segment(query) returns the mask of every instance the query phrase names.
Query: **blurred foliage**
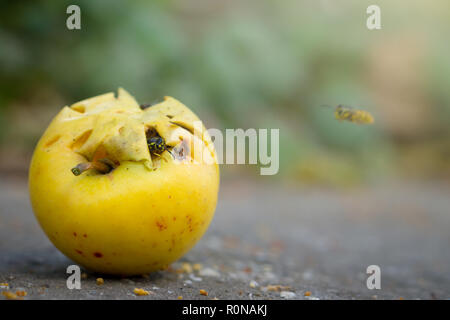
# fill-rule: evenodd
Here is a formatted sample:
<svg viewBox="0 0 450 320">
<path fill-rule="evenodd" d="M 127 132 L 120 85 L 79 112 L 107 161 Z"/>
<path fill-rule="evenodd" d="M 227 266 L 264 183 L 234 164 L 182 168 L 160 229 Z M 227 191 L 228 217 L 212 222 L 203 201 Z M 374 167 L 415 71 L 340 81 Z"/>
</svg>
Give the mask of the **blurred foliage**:
<svg viewBox="0 0 450 320">
<path fill-rule="evenodd" d="M 205 0 L 185 1 L 84 1 L 76 2 L 81 8 L 82 30 L 71 31 L 66 28 L 66 9 L 73 1 L 11 1 L 0 4 L 0 144 L 4 150 L 12 147 L 29 153 L 52 116 L 62 105 L 122 87 L 126 88 L 142 102 L 153 103 L 168 95 L 178 98 L 200 115 L 208 127 L 229 128 L 280 128 L 281 148 L 281 176 L 309 183 L 344 185 L 375 181 L 396 174 L 411 177 L 450 177 L 450 74 L 449 43 L 446 38 L 450 25 L 450 5 L 447 0 L 423 1 L 323 1 L 209 1 Z M 333 120 L 333 109 L 320 107 L 342 103 L 371 111 L 377 119 L 374 126 L 360 126 Z M 382 30 L 370 31 L 366 28 L 366 7 L 377 3 L 382 9 Z M 425 166 L 416 154 L 424 154 L 427 159 Z"/>
</svg>

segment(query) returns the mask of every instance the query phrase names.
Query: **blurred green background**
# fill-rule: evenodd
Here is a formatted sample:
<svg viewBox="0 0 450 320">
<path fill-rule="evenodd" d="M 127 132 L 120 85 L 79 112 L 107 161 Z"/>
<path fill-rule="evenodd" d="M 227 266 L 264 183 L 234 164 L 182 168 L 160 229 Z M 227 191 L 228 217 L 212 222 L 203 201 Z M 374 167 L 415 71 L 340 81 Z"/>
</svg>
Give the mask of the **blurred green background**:
<svg viewBox="0 0 450 320">
<path fill-rule="evenodd" d="M 332 1 L 293 1 L 289 0 L 225 1 L 198 0 L 190 1 L 76 1 L 81 9 L 81 30 L 66 29 L 66 9 L 73 1 L 25 1 L 3 2 L 0 7 L 0 172 L 25 174 L 33 148 L 52 118 L 62 106 L 124 86 L 142 103 L 154 103 L 168 94 L 182 101 L 199 115 L 210 128 L 280 128 L 280 173 L 273 177 L 263 177 L 266 181 L 279 180 L 310 185 L 345 187 L 395 179 L 450 179 L 450 3 L 446 0 L 422 1 Z M 342 103 L 370 111 L 376 118 L 374 126 L 360 126 L 333 120 L 333 110 L 320 105 L 336 105 Z M 371 31 L 366 28 L 366 9 L 371 3 L 381 6 L 382 30 Z M 223 176 L 258 176 L 259 170 L 256 166 L 223 166 Z"/>
</svg>

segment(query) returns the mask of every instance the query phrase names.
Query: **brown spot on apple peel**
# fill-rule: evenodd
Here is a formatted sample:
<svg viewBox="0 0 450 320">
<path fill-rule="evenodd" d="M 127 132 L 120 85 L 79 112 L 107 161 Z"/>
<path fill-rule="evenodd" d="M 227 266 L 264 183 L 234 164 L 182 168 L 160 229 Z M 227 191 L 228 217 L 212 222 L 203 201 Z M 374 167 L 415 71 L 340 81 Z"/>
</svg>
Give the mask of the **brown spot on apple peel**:
<svg viewBox="0 0 450 320">
<path fill-rule="evenodd" d="M 167 229 L 167 226 L 165 222 L 164 221 L 160 221 L 158 219 L 155 223 L 159 230 L 160 231 Z"/>
<path fill-rule="evenodd" d="M 87 238 L 87 234 L 83 234 L 83 237 L 86 238 Z"/>
<path fill-rule="evenodd" d="M 81 250 L 75 249 L 75 250 L 78 254 L 83 255 L 83 252 Z"/>
<path fill-rule="evenodd" d="M 75 232 L 73 232 L 73 236 L 76 237 L 77 237 L 77 233 Z"/>
<path fill-rule="evenodd" d="M 186 215 L 186 216 L 188 227 L 189 232 L 192 232 L 193 231 L 192 222 L 192 217 L 188 215 Z"/>
<path fill-rule="evenodd" d="M 97 258 L 102 258 L 103 256 L 103 254 L 99 252 L 94 252 L 94 254 L 93 255 Z"/>
</svg>

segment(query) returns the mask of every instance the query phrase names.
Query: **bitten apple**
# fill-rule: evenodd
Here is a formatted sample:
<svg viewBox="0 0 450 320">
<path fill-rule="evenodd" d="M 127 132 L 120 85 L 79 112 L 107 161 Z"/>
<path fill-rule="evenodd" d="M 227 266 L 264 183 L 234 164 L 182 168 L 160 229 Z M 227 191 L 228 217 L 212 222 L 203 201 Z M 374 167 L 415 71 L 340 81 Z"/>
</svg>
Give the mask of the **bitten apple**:
<svg viewBox="0 0 450 320">
<path fill-rule="evenodd" d="M 143 274 L 164 268 L 185 254 L 202 237 L 213 217 L 216 205 L 219 185 L 219 171 L 213 144 L 206 130 L 194 130 L 195 125 L 201 122 L 195 114 L 174 98 L 166 97 L 163 102 L 149 107 L 140 105 L 124 89 L 119 89 L 118 96 L 109 93 L 88 99 L 63 108 L 53 120 L 41 138 L 34 152 L 29 173 L 29 188 L 32 206 L 36 217 L 48 237 L 58 249 L 75 262 L 95 272 L 123 275 Z M 193 144 L 201 148 L 200 152 L 194 152 Z"/>
</svg>

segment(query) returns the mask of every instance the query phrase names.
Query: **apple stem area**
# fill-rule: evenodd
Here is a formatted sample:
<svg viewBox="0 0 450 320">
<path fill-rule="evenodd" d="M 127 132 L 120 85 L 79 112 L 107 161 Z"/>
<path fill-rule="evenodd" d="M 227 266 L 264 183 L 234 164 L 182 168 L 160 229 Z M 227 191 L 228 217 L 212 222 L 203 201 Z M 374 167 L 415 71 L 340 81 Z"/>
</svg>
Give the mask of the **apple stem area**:
<svg viewBox="0 0 450 320">
<path fill-rule="evenodd" d="M 114 167 L 113 163 L 111 163 L 111 161 L 107 159 L 100 159 L 100 160 L 89 162 L 84 162 L 79 164 L 73 168 L 71 170 L 74 175 L 77 176 L 81 175 L 84 172 L 91 169 L 94 169 L 103 174 L 109 173 Z"/>
</svg>

